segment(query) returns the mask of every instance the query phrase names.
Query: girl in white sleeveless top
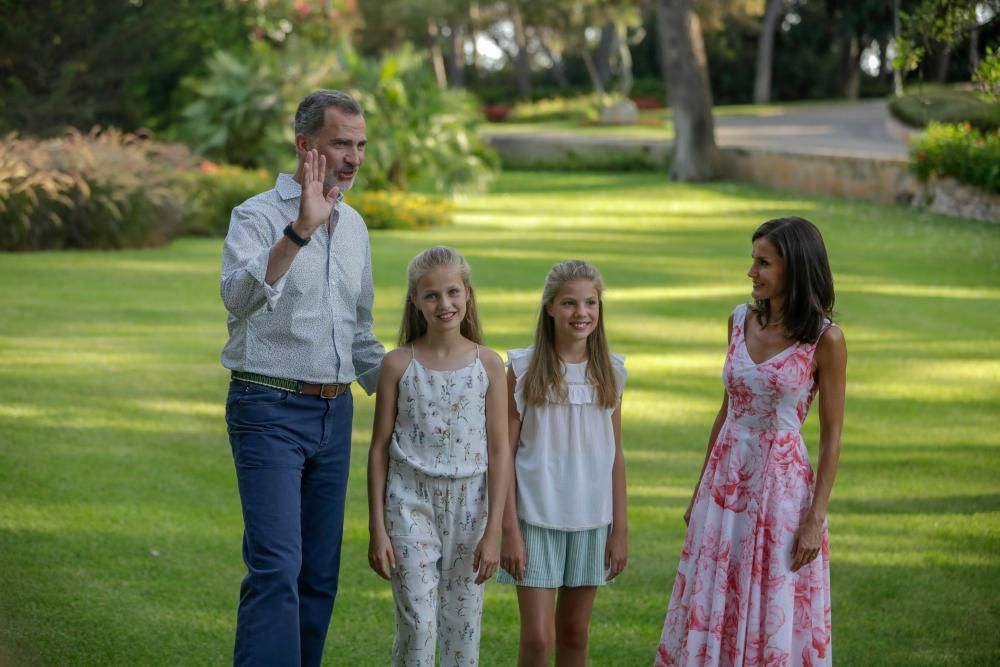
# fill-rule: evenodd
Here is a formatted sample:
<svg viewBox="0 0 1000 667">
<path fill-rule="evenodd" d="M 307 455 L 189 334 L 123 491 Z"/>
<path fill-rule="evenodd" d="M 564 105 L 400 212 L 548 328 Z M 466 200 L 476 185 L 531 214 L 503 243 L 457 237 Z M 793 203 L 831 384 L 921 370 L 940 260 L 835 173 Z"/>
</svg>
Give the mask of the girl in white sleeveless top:
<svg viewBox="0 0 1000 667">
<path fill-rule="evenodd" d="M 511 461 L 507 438 L 506 388 L 503 363 L 496 353 L 482 346 L 468 262 L 453 249 L 441 246 L 426 250 L 411 261 L 399 347 L 385 356 L 380 372 L 368 469 L 370 541 L 369 564 L 376 573 L 391 581 L 396 613 L 396 633 L 392 650 L 392 664 L 401 667 L 433 667 L 438 650 L 441 666 L 477 665 L 484 582 L 494 574 L 499 560 L 499 541 L 503 505 L 511 479 Z"/>
<path fill-rule="evenodd" d="M 516 584 L 521 621 L 519 665 L 547 665 L 554 648 L 558 665 L 586 665 L 589 624 L 597 588 L 623 572 L 627 556 L 627 532 L 625 472 L 621 441 L 620 400 L 626 377 L 623 357 L 609 352 L 603 324 L 602 278 L 594 266 L 572 259 L 554 266 L 547 275 L 533 348 L 509 351 L 508 387 L 510 436 L 515 452 L 515 484 L 508 496 L 504 519 L 500 582 Z"/>
</svg>

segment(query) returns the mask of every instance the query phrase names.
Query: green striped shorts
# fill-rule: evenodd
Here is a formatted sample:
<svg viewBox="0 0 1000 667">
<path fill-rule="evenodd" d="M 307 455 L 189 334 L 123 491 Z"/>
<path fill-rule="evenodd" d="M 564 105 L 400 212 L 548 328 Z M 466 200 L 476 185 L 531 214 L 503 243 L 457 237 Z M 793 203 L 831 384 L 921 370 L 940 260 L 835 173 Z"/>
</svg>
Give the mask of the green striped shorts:
<svg viewBox="0 0 1000 667">
<path fill-rule="evenodd" d="M 566 531 L 530 525 L 519 519 L 520 530 L 527 554 L 527 565 L 524 580 L 517 581 L 501 567 L 496 579 L 500 583 L 537 588 L 549 588 L 599 586 L 607 583 L 604 564 L 605 552 L 610 526 L 580 531 Z"/>
</svg>

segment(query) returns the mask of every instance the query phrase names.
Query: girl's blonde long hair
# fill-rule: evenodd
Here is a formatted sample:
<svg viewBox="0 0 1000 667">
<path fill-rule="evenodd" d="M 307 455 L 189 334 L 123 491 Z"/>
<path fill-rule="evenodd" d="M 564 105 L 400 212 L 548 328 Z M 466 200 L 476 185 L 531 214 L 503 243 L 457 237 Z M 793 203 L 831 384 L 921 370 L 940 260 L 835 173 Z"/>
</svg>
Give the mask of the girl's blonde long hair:
<svg viewBox="0 0 1000 667">
<path fill-rule="evenodd" d="M 427 322 L 415 303 L 418 283 L 426 274 L 435 269 L 445 267 L 457 270 L 464 284 L 468 297 L 465 316 L 460 327 L 461 335 L 478 344 L 482 342 L 481 327 L 476 306 L 474 291 L 471 282 L 471 267 L 463 256 L 453 248 L 445 246 L 435 246 L 425 250 L 412 259 L 407 268 L 407 277 L 408 283 L 399 335 L 399 346 L 407 345 L 427 332 Z"/>
<path fill-rule="evenodd" d="M 599 306 L 598 322 L 594 330 L 587 338 L 587 380 L 596 387 L 598 404 L 606 408 L 614 408 L 618 400 L 617 381 L 614 374 L 604 326 L 602 294 L 604 287 L 601 275 L 594 266 L 581 260 L 567 260 L 552 267 L 547 276 L 543 290 L 534 343 L 534 351 L 525 375 L 524 398 L 528 405 L 540 406 L 550 402 L 561 402 L 566 400 L 567 394 L 563 367 L 555 348 L 554 319 L 548 314 L 546 307 L 552 304 L 559 292 L 567 283 L 584 280 L 592 282 L 598 294 Z"/>
</svg>

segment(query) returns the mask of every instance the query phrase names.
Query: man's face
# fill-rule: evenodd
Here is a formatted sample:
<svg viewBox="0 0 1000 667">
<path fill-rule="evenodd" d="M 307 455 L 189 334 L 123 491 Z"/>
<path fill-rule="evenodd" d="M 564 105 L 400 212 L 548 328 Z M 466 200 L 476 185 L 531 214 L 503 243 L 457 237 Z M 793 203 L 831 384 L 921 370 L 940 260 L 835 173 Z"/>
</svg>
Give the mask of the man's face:
<svg viewBox="0 0 1000 667">
<path fill-rule="evenodd" d="M 297 138 L 301 157 L 303 146 L 305 150 L 314 148 L 322 155 L 326 157 L 327 172 L 324 179 L 324 191 L 337 185 L 342 193 L 350 189 L 364 158 L 366 143 L 366 127 L 363 115 L 350 115 L 330 106 L 326 111 L 324 125 L 311 138 L 300 134 Z"/>
</svg>

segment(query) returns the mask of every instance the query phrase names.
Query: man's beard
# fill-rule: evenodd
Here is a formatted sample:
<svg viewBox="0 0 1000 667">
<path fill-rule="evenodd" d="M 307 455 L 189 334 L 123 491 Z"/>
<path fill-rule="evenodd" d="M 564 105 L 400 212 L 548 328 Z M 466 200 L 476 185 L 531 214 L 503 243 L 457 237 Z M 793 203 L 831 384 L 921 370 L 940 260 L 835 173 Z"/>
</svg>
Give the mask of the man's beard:
<svg viewBox="0 0 1000 667">
<path fill-rule="evenodd" d="M 328 170 L 324 183 L 324 189 L 328 192 L 335 186 L 339 188 L 341 194 L 345 193 L 351 189 L 356 178 L 357 173 L 355 170 L 355 174 L 348 182 L 342 182 L 337 179 L 335 170 Z"/>
</svg>

